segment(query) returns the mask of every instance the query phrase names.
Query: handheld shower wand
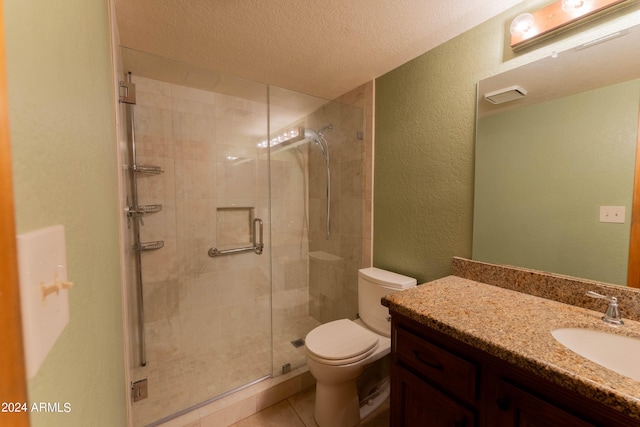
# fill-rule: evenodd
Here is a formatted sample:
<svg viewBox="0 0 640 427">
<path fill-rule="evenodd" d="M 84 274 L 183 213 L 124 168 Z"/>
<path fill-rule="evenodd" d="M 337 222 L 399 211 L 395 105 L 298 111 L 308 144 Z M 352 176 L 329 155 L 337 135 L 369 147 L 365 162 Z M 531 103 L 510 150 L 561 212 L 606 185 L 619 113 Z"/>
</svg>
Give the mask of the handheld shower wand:
<svg viewBox="0 0 640 427">
<path fill-rule="evenodd" d="M 328 144 L 323 135 L 325 131 L 333 131 L 333 127 L 331 124 L 322 128 L 316 132 L 310 129 L 304 129 L 304 137 L 308 139 L 313 143 L 318 146 L 325 160 L 326 168 L 326 235 L 326 239 L 328 240 L 330 236 L 330 222 L 331 190 L 330 169 L 330 165 Z"/>
</svg>

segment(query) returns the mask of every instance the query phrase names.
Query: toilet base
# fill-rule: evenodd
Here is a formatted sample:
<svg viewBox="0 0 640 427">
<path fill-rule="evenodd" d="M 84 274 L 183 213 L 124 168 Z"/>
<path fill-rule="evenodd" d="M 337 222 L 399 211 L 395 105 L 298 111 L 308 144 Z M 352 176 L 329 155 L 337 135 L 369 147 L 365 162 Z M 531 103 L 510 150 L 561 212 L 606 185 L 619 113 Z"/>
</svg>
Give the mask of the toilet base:
<svg viewBox="0 0 640 427">
<path fill-rule="evenodd" d="M 352 427 L 358 425 L 361 421 L 356 379 L 336 384 L 331 384 L 316 382 L 316 391 L 314 415 L 315 420 L 319 427 Z"/>
</svg>

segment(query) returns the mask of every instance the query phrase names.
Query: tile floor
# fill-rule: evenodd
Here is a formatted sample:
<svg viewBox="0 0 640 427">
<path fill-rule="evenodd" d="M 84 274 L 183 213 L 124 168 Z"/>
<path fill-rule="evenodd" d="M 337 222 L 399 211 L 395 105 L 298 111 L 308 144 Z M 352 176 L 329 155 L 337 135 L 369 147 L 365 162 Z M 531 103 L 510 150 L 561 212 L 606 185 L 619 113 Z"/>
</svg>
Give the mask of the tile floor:
<svg viewBox="0 0 640 427">
<path fill-rule="evenodd" d="M 265 409 L 232 425 L 231 427 L 317 427 L 313 417 L 314 402 L 315 396 L 315 385 L 287 399 Z M 360 425 L 364 427 L 389 427 L 389 406 L 388 401 Z"/>
<path fill-rule="evenodd" d="M 230 390 L 269 374 L 273 357 L 274 374 L 279 375 L 284 363 L 290 363 L 292 370 L 307 363 L 304 346 L 296 348 L 290 342 L 305 335 L 320 323 L 307 315 L 287 319 L 289 327 L 274 327 L 273 355 L 268 341 L 248 354 L 245 350 L 247 341 L 255 343 L 260 342 L 260 337 L 242 339 L 237 342 L 227 342 L 223 345 L 213 342 L 190 351 L 181 351 L 174 354 L 168 354 L 156 363 L 150 362 L 145 368 L 138 368 L 137 378 L 148 378 L 149 390 L 148 398 L 137 402 L 134 407 L 135 426 L 144 426 Z"/>
</svg>

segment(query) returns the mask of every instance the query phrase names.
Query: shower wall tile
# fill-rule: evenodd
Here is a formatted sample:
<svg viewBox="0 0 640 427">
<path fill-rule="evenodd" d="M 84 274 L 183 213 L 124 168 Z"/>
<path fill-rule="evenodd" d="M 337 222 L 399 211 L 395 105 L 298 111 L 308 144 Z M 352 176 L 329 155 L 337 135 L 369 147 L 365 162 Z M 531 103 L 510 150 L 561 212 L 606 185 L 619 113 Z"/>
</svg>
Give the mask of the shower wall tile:
<svg viewBox="0 0 640 427">
<path fill-rule="evenodd" d="M 324 232 L 326 224 L 326 199 L 314 198 L 309 198 L 308 204 L 309 206 L 309 229 L 314 232 Z M 315 248 L 311 249 L 315 251 Z"/>
<path fill-rule="evenodd" d="M 273 292 L 278 292 L 293 288 L 304 288 L 308 287 L 308 259 L 307 240 L 302 241 L 298 240 L 290 240 L 289 243 L 275 244 L 272 247 L 272 282 Z M 298 286 L 294 286 L 295 280 L 300 281 Z M 297 264 L 301 264 L 305 267 L 300 268 Z"/>
<path fill-rule="evenodd" d="M 308 263 L 306 259 L 302 260 L 290 261 L 284 263 L 284 290 L 301 289 L 307 290 L 308 286 Z"/>
<path fill-rule="evenodd" d="M 340 256 L 341 253 L 340 240 L 334 237 L 337 237 L 336 226 L 337 220 L 332 222 L 332 235 L 333 237 L 328 240 L 326 238 L 326 234 L 324 228 L 319 231 L 309 231 L 309 252 L 318 251 L 322 251 L 333 255 Z M 311 276 L 312 279 L 315 276 Z"/>
<path fill-rule="evenodd" d="M 180 112 L 178 111 L 172 111 L 172 136 L 176 139 L 211 142 L 216 142 L 216 127 L 214 119 L 206 116 Z"/>
<path fill-rule="evenodd" d="M 142 241 L 152 241 L 172 239 L 174 240 L 177 238 L 176 215 L 176 203 L 175 199 L 160 199 L 162 206 L 162 210 L 157 213 L 146 214 L 143 218 L 144 224 L 140 228 L 140 233 Z"/>
<path fill-rule="evenodd" d="M 157 175 L 151 175 L 139 174 L 137 179 L 138 187 L 138 198 L 140 204 L 146 204 L 161 203 L 162 200 L 175 198 L 174 161 L 168 158 L 144 157 L 138 156 L 138 164 L 147 164 L 161 167 L 164 172 Z"/>
<path fill-rule="evenodd" d="M 167 319 L 178 316 L 179 289 L 178 280 L 172 280 L 163 282 L 144 283 L 143 287 L 145 307 L 146 305 L 145 316 L 145 322 L 153 322 Z"/>
<path fill-rule="evenodd" d="M 289 319 L 308 314 L 308 290 L 295 289 L 276 293 L 272 297 L 272 309 L 275 317 L 279 317 L 285 319 Z"/>
<path fill-rule="evenodd" d="M 356 161 L 360 163 L 364 166 L 363 160 L 365 156 L 365 152 L 364 147 L 365 144 L 363 140 L 358 140 L 353 132 L 348 134 L 344 136 L 345 143 L 342 146 L 340 152 L 341 157 L 340 160 L 341 162 Z M 357 127 L 353 125 L 352 129 L 356 129 Z"/>
<path fill-rule="evenodd" d="M 344 267 L 346 274 L 351 275 L 357 274 L 357 271 L 361 268 L 362 256 L 362 238 L 359 234 L 353 235 L 349 235 L 342 233 L 340 237 L 341 256 L 344 258 Z"/>
<path fill-rule="evenodd" d="M 293 243 L 300 250 L 301 239 L 304 244 L 307 240 L 306 230 L 308 226 L 305 222 L 306 209 L 302 200 L 284 200 L 272 199 L 272 222 L 271 226 L 272 234 L 272 244 L 277 247 Z M 306 249 L 306 243 L 302 246 Z"/>
<path fill-rule="evenodd" d="M 174 158 L 172 140 L 173 139 L 159 136 L 143 135 L 136 135 L 136 152 L 139 156 L 143 157 Z"/>
<path fill-rule="evenodd" d="M 215 151 L 211 153 L 209 159 L 220 164 L 227 164 L 231 166 L 247 163 L 256 163 L 255 159 L 257 152 L 255 146 L 249 147 L 218 143 L 215 147 Z"/>
<path fill-rule="evenodd" d="M 228 95 L 221 93 L 215 93 L 214 96 L 215 109 L 217 118 L 226 119 L 231 119 L 235 117 L 240 117 L 257 116 L 262 118 L 266 117 L 267 113 L 266 103 L 262 102 L 253 101 L 249 99 Z"/>
<path fill-rule="evenodd" d="M 151 92 L 136 90 L 136 105 L 141 106 L 159 109 L 168 110 L 172 110 L 172 98 L 168 96 Z"/>
<path fill-rule="evenodd" d="M 306 180 L 302 172 L 302 164 L 305 160 L 296 156 L 292 156 L 287 159 L 271 161 L 271 168 L 272 198 L 276 200 L 286 200 L 290 199 L 296 201 L 304 200 L 306 191 Z M 295 150 L 289 150 L 290 153 L 295 153 Z"/>
<path fill-rule="evenodd" d="M 309 174 L 309 198 L 326 198 L 326 166 L 320 150 L 309 150 L 308 162 Z M 331 170 L 331 182 L 334 183 L 338 182 L 336 173 L 337 168 L 333 167 Z M 332 160 L 331 164 L 335 164 Z M 331 152 L 331 146 L 330 148 L 330 154 Z"/>
<path fill-rule="evenodd" d="M 164 82 L 135 75 L 134 75 L 132 80 L 136 85 L 136 91 L 138 97 L 142 93 L 148 92 L 149 93 L 158 95 L 171 96 L 171 84 Z"/>
<path fill-rule="evenodd" d="M 341 235 L 362 236 L 363 214 L 364 216 L 363 207 L 363 200 L 360 198 L 349 198 L 341 200 L 340 221 L 342 231 Z M 356 247 L 360 247 L 360 243 L 355 243 Z M 341 241 L 341 245 L 345 244 Z"/>
<path fill-rule="evenodd" d="M 206 238 L 200 238 L 196 239 L 179 239 L 177 242 L 177 253 L 178 277 L 193 277 L 209 271 L 214 267 L 211 264 L 211 259 L 207 253 L 209 248 L 213 246 L 212 239 Z"/>
<path fill-rule="evenodd" d="M 143 283 L 148 282 L 159 282 L 163 281 L 174 280 L 178 278 L 178 268 L 177 245 L 177 240 L 165 239 L 163 249 L 149 251 L 145 251 L 141 254 L 142 268 L 142 275 Z"/>
<path fill-rule="evenodd" d="M 356 198 L 362 201 L 364 190 L 363 192 L 364 184 L 364 166 L 362 160 L 345 161 L 340 163 L 340 196 L 342 199 L 347 198 Z"/>
<path fill-rule="evenodd" d="M 210 177 L 212 176 L 211 169 L 215 166 L 211 163 L 206 161 L 190 160 L 175 160 L 175 178 L 176 198 L 181 199 L 205 199 L 211 197 L 211 191 L 210 187 L 211 183 Z"/>
<path fill-rule="evenodd" d="M 205 141 L 200 141 L 177 139 L 173 140 L 174 155 L 175 159 L 180 160 L 201 160 L 199 161 L 207 160 L 214 156 L 209 152 L 214 148 L 212 144 Z"/>
<path fill-rule="evenodd" d="M 145 322 L 146 345 L 147 353 L 147 359 L 157 361 L 166 359 L 179 351 L 181 345 L 179 325 L 179 317 L 171 317 L 151 322 Z"/>
<path fill-rule="evenodd" d="M 203 90 L 180 85 L 175 85 L 171 84 L 171 97 L 186 100 L 194 101 L 205 104 L 214 105 L 215 101 L 215 96 L 214 92 L 207 91 Z"/>
<path fill-rule="evenodd" d="M 172 137 L 173 131 L 172 115 L 171 111 L 158 108 L 144 106 L 140 106 L 135 109 L 135 128 L 136 136 L 140 135 L 144 135 L 160 137 Z"/>
<path fill-rule="evenodd" d="M 197 101 L 175 97 L 171 99 L 170 109 L 177 112 L 186 113 L 195 115 L 200 116 L 204 116 L 213 118 L 215 109 L 212 103 L 205 103 Z M 213 97 L 210 101 L 213 102 Z"/>
<path fill-rule="evenodd" d="M 204 199 L 178 199 L 176 202 L 176 212 L 177 234 L 181 240 L 197 239 L 206 236 L 215 236 L 215 212 L 212 212 L 209 200 Z"/>
<path fill-rule="evenodd" d="M 216 166 L 216 188 L 218 197 L 223 198 L 238 198 L 251 199 L 255 197 L 256 177 L 255 161 L 249 161 L 244 163 L 219 162 Z"/>
<path fill-rule="evenodd" d="M 238 147 L 244 147 L 256 149 L 258 143 L 267 138 L 267 134 L 266 127 L 261 126 L 257 127 L 252 123 L 246 120 L 235 120 L 223 119 L 217 118 L 224 121 L 218 123 L 215 130 L 215 139 L 219 144 L 232 145 Z"/>
</svg>

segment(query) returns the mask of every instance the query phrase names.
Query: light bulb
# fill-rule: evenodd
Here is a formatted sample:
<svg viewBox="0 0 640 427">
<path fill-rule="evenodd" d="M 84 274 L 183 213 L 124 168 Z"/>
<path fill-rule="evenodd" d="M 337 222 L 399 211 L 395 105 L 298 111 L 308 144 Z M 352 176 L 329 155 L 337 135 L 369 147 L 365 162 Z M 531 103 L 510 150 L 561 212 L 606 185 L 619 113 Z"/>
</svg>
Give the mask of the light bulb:
<svg viewBox="0 0 640 427">
<path fill-rule="evenodd" d="M 562 10 L 568 13 L 572 13 L 584 6 L 585 2 L 584 0 L 563 0 L 562 3 Z"/>
<path fill-rule="evenodd" d="M 534 16 L 530 13 L 524 13 L 517 16 L 512 22 L 510 26 L 510 33 L 514 36 L 523 36 L 534 27 L 535 21 Z"/>
</svg>

